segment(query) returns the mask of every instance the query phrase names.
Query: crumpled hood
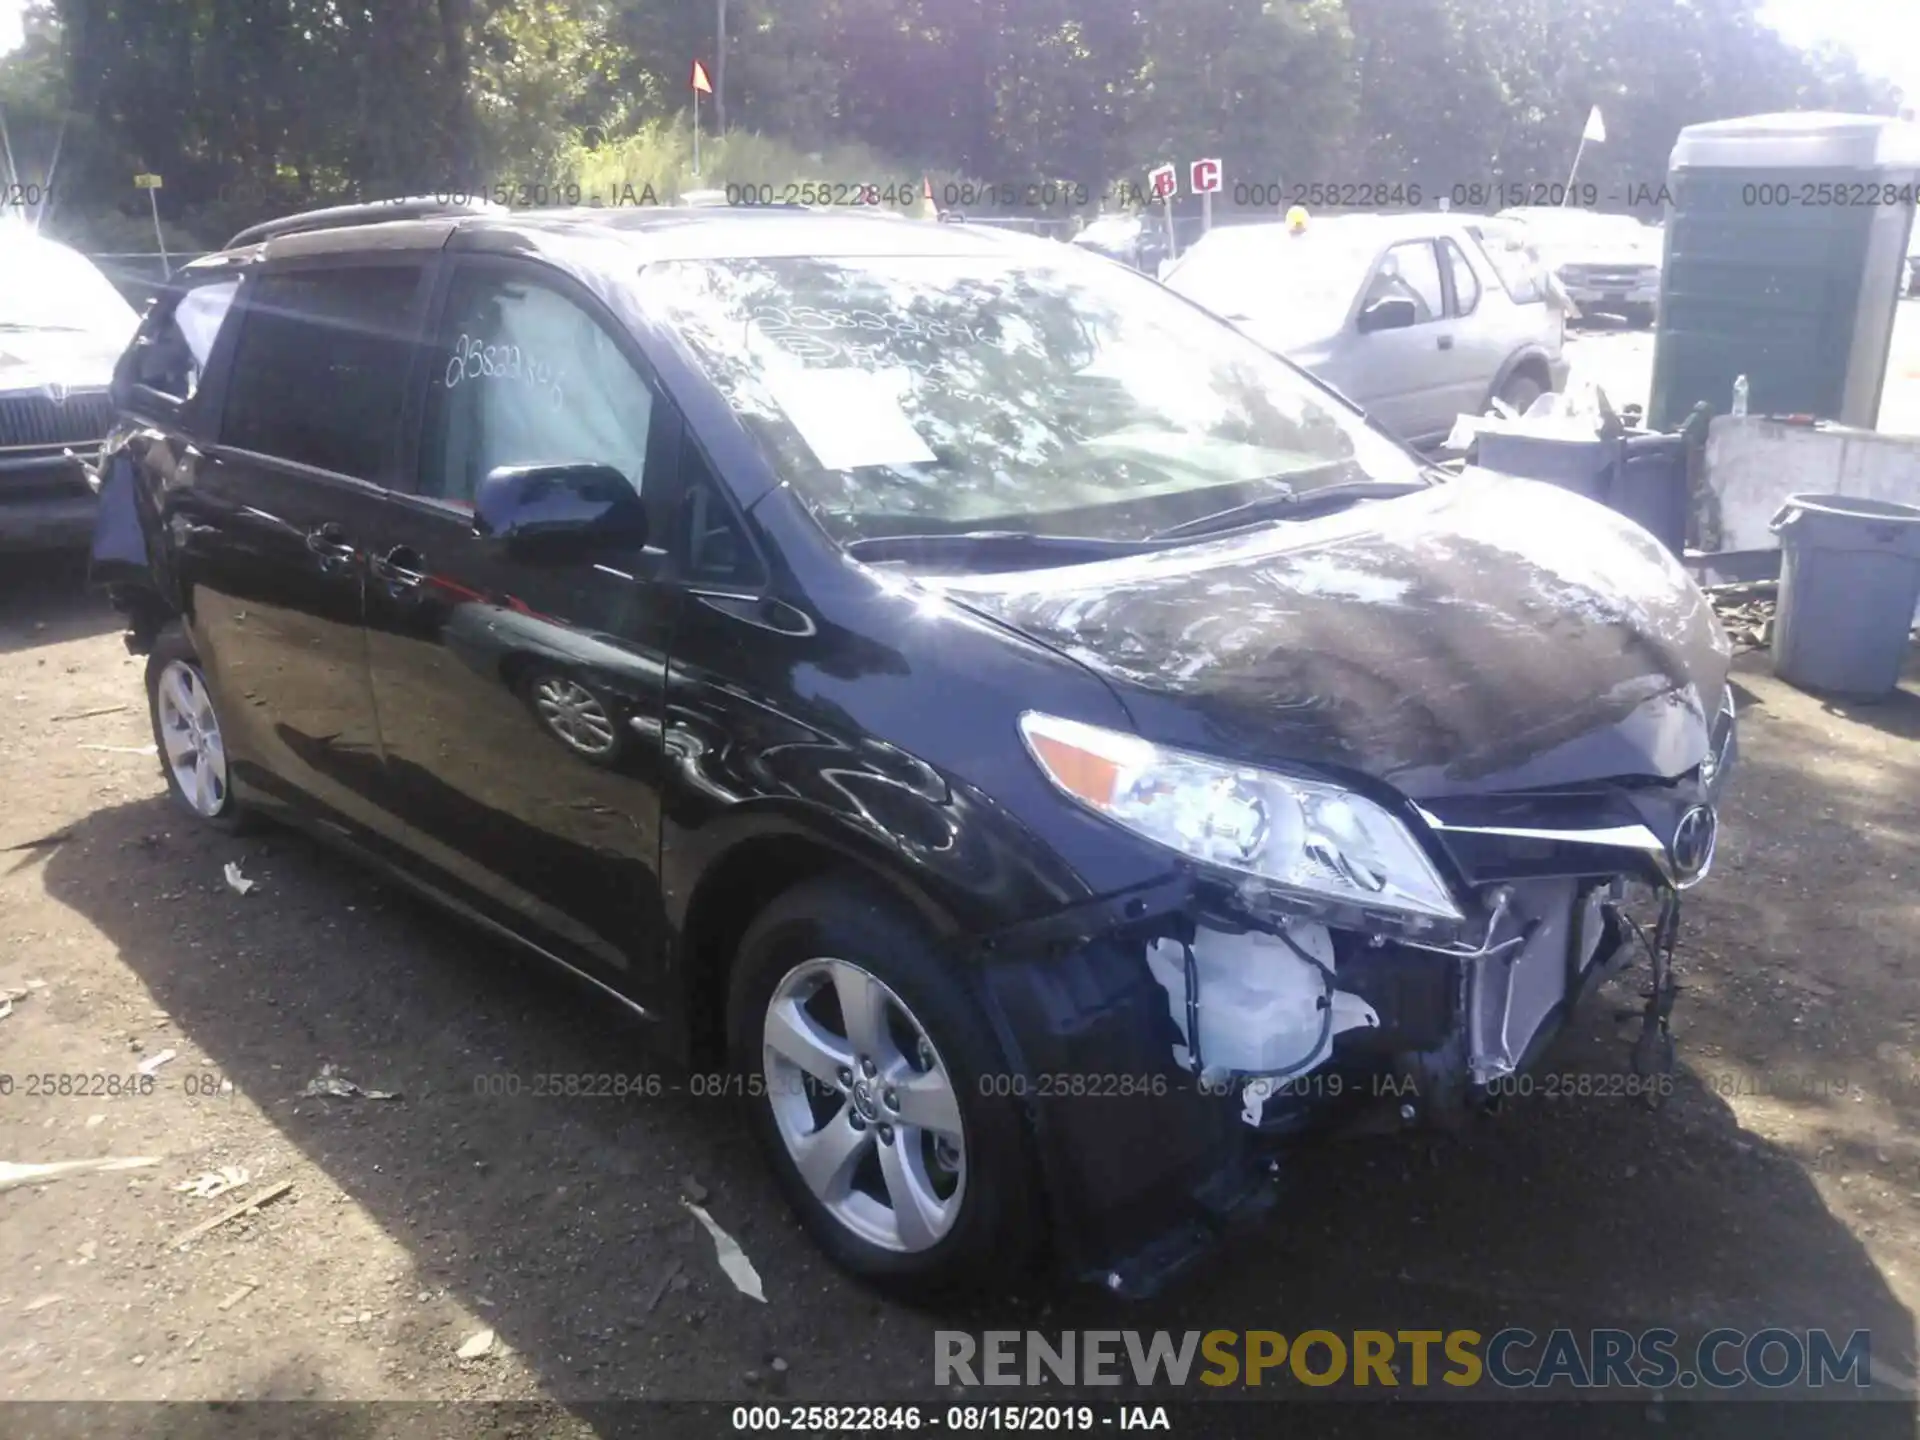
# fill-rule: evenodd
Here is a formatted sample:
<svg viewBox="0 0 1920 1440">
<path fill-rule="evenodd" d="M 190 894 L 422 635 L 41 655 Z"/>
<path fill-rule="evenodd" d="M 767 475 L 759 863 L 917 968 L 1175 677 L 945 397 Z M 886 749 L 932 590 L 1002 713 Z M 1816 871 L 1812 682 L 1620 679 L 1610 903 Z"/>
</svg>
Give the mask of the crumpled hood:
<svg viewBox="0 0 1920 1440">
<path fill-rule="evenodd" d="M 1677 561 L 1649 533 L 1599 504 L 1544 483 L 1474 472 L 1420 494 L 1355 505 L 1343 513 L 1127 559 L 1040 571 L 929 580 L 953 599 L 1073 656 L 1110 682 L 1148 739 L 1264 764 L 1304 763 L 1373 775 L 1416 799 L 1572 784 L 1626 776 L 1680 776 L 1699 762 L 1726 683 L 1731 651 L 1707 600 Z"/>
</svg>

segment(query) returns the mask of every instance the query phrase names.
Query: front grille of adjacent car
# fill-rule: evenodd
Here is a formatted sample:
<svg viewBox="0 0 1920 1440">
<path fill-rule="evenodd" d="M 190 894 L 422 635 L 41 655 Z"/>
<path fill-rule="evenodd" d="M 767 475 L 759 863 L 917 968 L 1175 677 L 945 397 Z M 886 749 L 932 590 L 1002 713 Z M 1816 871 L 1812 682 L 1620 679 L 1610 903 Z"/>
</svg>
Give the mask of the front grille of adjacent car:
<svg viewBox="0 0 1920 1440">
<path fill-rule="evenodd" d="M 68 444 L 95 444 L 105 437 L 112 424 L 112 405 L 106 391 L 74 391 L 62 403 L 40 393 L 0 395 L 0 452 L 16 447 L 32 447 Z"/>
<path fill-rule="evenodd" d="M 1657 273 L 1652 266 L 1615 266 L 1569 265 L 1561 272 L 1564 280 L 1570 283 L 1594 288 L 1628 290 L 1653 281 Z"/>
</svg>

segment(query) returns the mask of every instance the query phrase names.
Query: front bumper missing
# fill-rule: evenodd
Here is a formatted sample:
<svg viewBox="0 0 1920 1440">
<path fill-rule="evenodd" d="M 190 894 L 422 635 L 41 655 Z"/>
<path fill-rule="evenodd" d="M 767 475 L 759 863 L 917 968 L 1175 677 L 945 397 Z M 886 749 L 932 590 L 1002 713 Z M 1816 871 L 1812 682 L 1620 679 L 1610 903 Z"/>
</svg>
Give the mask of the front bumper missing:
<svg viewBox="0 0 1920 1440">
<path fill-rule="evenodd" d="M 1201 917 L 1218 913 L 1224 895 L 1189 872 L 1156 885 L 1083 904 L 1039 921 L 963 943 L 1009 1066 L 1008 1087 L 1025 1103 L 1047 1192 L 1056 1252 L 1063 1269 L 1121 1296 L 1149 1296 L 1234 1231 L 1272 1207 L 1283 1171 L 1278 1142 L 1305 1129 L 1391 1110 L 1398 1124 L 1449 1128 L 1498 1101 L 1502 1081 L 1535 1065 L 1595 983 L 1633 958 L 1635 932 L 1620 910 L 1620 887 L 1573 880 L 1525 881 L 1494 891 L 1484 934 L 1476 943 L 1433 947 L 1339 932 L 1339 987 L 1374 1006 L 1382 1023 L 1339 1036 L 1325 1065 L 1247 1099 L 1263 1081 L 1196 1077 L 1174 1060 L 1181 1037 L 1169 1016 L 1168 995 L 1146 965 L 1145 948 L 1157 938 L 1192 940 Z M 1671 969 L 1658 962 L 1635 1067 L 1671 1065 Z M 1669 957 L 1679 897 L 1669 890 L 1655 944 Z"/>
</svg>

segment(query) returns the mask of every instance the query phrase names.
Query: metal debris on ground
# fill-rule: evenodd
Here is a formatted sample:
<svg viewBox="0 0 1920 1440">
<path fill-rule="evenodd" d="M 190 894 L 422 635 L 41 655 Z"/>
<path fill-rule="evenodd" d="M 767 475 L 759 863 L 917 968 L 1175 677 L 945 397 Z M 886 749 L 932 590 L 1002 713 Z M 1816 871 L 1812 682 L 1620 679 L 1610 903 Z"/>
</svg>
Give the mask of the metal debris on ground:
<svg viewBox="0 0 1920 1440">
<path fill-rule="evenodd" d="M 0 1161 L 0 1191 L 84 1173 L 116 1171 L 153 1166 L 161 1163 L 161 1157 L 102 1157 L 97 1158 L 44 1163 L 21 1163 Z"/>
<path fill-rule="evenodd" d="M 190 1228 L 170 1243 L 169 1248 L 177 1249 L 182 1248 L 206 1234 L 283 1196 L 292 1188 L 292 1181 L 281 1181 L 258 1192 L 249 1199 L 242 1201 L 217 1215 Z"/>
<path fill-rule="evenodd" d="M 152 1076 L 163 1066 L 177 1057 L 177 1052 L 172 1047 L 158 1052 L 142 1060 L 135 1069 L 143 1076 Z"/>
<path fill-rule="evenodd" d="M 489 1328 L 477 1332 L 465 1340 L 458 1348 L 456 1353 L 458 1358 L 465 1360 L 481 1358 L 490 1353 L 494 1346 L 496 1337 L 493 1329 Z"/>
<path fill-rule="evenodd" d="M 143 746 L 125 746 L 89 743 L 83 743 L 75 747 L 83 750 L 110 753 L 149 756 L 157 754 L 157 747 L 151 744 Z"/>
<path fill-rule="evenodd" d="M 244 1167 L 228 1166 L 216 1171 L 205 1172 L 192 1179 L 181 1182 L 172 1187 L 176 1193 L 188 1194 L 198 1198 L 213 1198 L 244 1185 L 250 1178 L 250 1173 Z"/>
<path fill-rule="evenodd" d="M 1770 645 L 1777 601 L 1778 582 L 1773 580 L 1710 587 L 1707 592 L 1722 626 L 1737 650 L 1763 648 Z"/>
<path fill-rule="evenodd" d="M 306 1085 L 300 1093 L 304 1097 L 335 1098 L 364 1098 L 372 1100 L 394 1100 L 402 1098 L 400 1093 L 366 1089 L 342 1075 L 336 1065 L 329 1063 L 323 1065 L 319 1074 Z"/>
<path fill-rule="evenodd" d="M 766 1300 L 758 1273 L 738 1243 L 720 1227 L 702 1207 L 682 1198 L 682 1203 L 714 1240 L 718 1260 L 723 1271 L 740 1292 L 763 1304 Z"/>
<path fill-rule="evenodd" d="M 227 886 L 243 896 L 254 888 L 257 882 L 245 877 L 236 862 L 226 862 L 223 872 Z"/>
<path fill-rule="evenodd" d="M 54 716 L 50 718 L 53 723 L 62 723 L 120 713 L 128 712 L 133 707 L 125 704 L 119 704 Z"/>
</svg>

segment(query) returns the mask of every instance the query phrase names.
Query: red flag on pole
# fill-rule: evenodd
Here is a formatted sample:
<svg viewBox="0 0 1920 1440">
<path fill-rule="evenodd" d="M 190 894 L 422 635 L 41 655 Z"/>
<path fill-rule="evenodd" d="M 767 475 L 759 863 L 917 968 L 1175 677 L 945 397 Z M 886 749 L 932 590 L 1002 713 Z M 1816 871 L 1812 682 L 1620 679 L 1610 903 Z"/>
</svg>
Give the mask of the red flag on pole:
<svg viewBox="0 0 1920 1440">
<path fill-rule="evenodd" d="M 692 67 L 691 86 L 694 91 L 712 94 L 713 90 L 704 67 L 699 61 L 695 60 Z"/>
</svg>

